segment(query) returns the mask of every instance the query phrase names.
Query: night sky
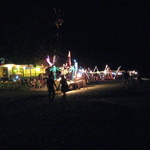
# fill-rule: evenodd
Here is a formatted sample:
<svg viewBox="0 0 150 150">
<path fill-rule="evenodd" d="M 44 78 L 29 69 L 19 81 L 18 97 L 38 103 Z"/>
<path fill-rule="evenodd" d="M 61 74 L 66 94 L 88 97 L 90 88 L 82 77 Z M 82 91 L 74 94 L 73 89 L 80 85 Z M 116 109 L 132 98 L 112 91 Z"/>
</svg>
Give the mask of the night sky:
<svg viewBox="0 0 150 150">
<path fill-rule="evenodd" d="M 34 63 L 35 58 L 44 59 L 48 55 L 52 56 L 55 54 L 59 55 L 58 61 L 65 61 L 68 51 L 72 51 L 72 58 L 77 59 L 79 66 L 95 68 L 93 66 L 98 66 L 99 70 L 103 70 L 107 63 L 112 69 L 117 69 L 118 66 L 122 66 L 122 69 L 136 69 L 141 71 L 145 74 L 148 74 L 149 66 L 149 41 L 150 29 L 149 31 L 150 20 L 148 15 L 149 7 L 145 0 L 138 0 L 134 1 L 130 0 L 120 0 L 116 1 L 104 0 L 93 0 L 89 1 L 85 0 L 74 0 L 70 1 L 66 0 L 62 1 L 58 0 L 53 1 L 49 0 L 45 1 L 37 0 L 23 0 L 17 2 L 13 1 L 1 2 L 0 11 L 0 18 L 1 22 L 0 27 L 1 38 L 0 51 L 0 56 L 8 59 L 15 63 L 27 63 L 29 62 Z M 59 37 L 57 37 L 57 29 L 54 22 L 55 22 L 57 17 L 54 11 L 54 7 L 57 11 L 57 15 L 60 14 L 60 18 L 64 21 L 62 25 L 59 29 Z"/>
</svg>

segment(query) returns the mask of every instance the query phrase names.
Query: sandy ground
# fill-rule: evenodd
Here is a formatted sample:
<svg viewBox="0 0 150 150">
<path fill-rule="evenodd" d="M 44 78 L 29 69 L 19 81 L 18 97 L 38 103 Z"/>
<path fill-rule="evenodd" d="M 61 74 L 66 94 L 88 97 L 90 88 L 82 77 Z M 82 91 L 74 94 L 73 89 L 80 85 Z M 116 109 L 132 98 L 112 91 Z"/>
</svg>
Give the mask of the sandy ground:
<svg viewBox="0 0 150 150">
<path fill-rule="evenodd" d="M 61 100 L 62 96 L 59 90 L 56 93 L 56 100 L 51 104 L 49 104 L 47 91 L 28 91 L 24 92 L 18 91 L 14 92 L 11 91 L 3 92 L 0 97 L 0 145 L 1 149 L 32 149 L 53 150 L 68 149 L 72 150 L 77 149 L 92 149 L 105 150 L 112 149 L 110 150 L 123 149 L 140 149 L 144 150 L 149 149 L 150 117 L 150 81 L 144 80 L 141 88 L 138 88 L 135 81 L 130 83 L 129 89 L 124 86 L 122 81 L 105 81 L 91 85 L 86 89 L 75 90 L 67 92 L 66 103 Z"/>
</svg>

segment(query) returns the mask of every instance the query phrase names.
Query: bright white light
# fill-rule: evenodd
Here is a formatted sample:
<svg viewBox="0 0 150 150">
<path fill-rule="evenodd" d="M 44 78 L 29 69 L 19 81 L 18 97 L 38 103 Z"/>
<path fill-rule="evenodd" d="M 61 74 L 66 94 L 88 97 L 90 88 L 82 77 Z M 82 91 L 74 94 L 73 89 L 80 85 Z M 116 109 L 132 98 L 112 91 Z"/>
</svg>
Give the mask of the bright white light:
<svg viewBox="0 0 150 150">
<path fill-rule="evenodd" d="M 11 64 L 6 64 L 6 68 L 7 66 L 9 70 L 11 68 L 14 66 Z"/>
<path fill-rule="evenodd" d="M 17 82 L 15 81 L 17 80 L 13 79 L 14 82 Z"/>
<path fill-rule="evenodd" d="M 61 80 L 61 77 L 60 77 L 56 80 L 59 81 Z"/>
<path fill-rule="evenodd" d="M 122 72 L 118 72 L 118 75 L 122 75 Z"/>
<path fill-rule="evenodd" d="M 36 71 L 40 71 L 40 68 L 35 68 Z"/>
<path fill-rule="evenodd" d="M 77 73 L 77 78 L 83 77 L 82 76 L 82 74 L 81 73 Z"/>
<path fill-rule="evenodd" d="M 70 85 L 70 84 L 75 82 L 71 81 L 67 81 L 67 84 Z"/>
<path fill-rule="evenodd" d="M 107 72 L 108 71 L 104 70 L 104 74 L 107 74 Z"/>
<path fill-rule="evenodd" d="M 52 63 L 50 62 L 50 58 L 51 57 L 47 56 L 46 60 L 49 65 L 52 66 Z"/>
<path fill-rule="evenodd" d="M 116 73 L 112 72 L 112 75 L 116 75 Z"/>
</svg>

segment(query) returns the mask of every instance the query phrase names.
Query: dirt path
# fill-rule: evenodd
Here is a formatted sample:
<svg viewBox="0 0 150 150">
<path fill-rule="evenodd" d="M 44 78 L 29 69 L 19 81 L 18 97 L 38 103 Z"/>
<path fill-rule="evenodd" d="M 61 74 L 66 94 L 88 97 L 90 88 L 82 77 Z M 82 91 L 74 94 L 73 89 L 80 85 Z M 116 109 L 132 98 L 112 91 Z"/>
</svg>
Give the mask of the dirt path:
<svg viewBox="0 0 150 150">
<path fill-rule="evenodd" d="M 96 85 L 92 85 L 86 89 L 71 91 L 67 93 L 67 102 L 62 102 L 60 92 L 56 97 L 55 102 L 50 105 L 48 102 L 48 97 L 47 93 L 33 94 L 22 97 L 17 97 L 10 100 L 6 99 L 6 102 L 3 98 L 0 103 L 1 117 L 0 133 L 1 149 L 43 149 L 47 150 L 66 149 L 105 149 L 130 149 L 128 148 L 137 149 L 147 149 L 149 145 L 148 141 L 149 139 L 150 119 L 150 112 L 148 108 L 149 101 L 148 92 L 148 87 L 147 90 L 141 89 L 132 88 L 132 90 L 124 88 L 120 82 L 118 83 L 110 82 L 108 83 L 103 83 Z"/>
</svg>

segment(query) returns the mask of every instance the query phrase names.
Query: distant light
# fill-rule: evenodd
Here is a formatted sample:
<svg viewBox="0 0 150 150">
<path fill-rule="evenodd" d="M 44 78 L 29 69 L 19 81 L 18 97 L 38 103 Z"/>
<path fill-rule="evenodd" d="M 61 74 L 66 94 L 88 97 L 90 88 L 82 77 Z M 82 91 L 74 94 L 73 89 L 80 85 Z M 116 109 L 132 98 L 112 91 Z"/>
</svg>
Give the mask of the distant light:
<svg viewBox="0 0 150 150">
<path fill-rule="evenodd" d="M 15 72 L 17 72 L 17 69 L 12 70 Z"/>
<path fill-rule="evenodd" d="M 14 66 L 11 64 L 6 64 L 6 68 L 7 66 L 9 70 L 11 68 Z"/>
<path fill-rule="evenodd" d="M 40 71 L 40 68 L 35 68 L 36 71 Z"/>
<path fill-rule="evenodd" d="M 75 82 L 71 81 L 67 81 L 67 84 L 70 85 L 70 84 Z"/>
<path fill-rule="evenodd" d="M 53 65 L 50 61 L 50 57 L 48 55 L 46 59 L 46 60 L 49 65 L 52 66 Z"/>
<path fill-rule="evenodd" d="M 15 81 L 17 80 L 13 79 L 14 82 L 17 82 Z"/>
<path fill-rule="evenodd" d="M 106 72 L 108 71 L 104 70 L 104 74 L 108 73 Z"/>
<path fill-rule="evenodd" d="M 116 75 L 116 73 L 112 72 L 112 75 Z"/>
<path fill-rule="evenodd" d="M 77 78 L 83 77 L 82 76 L 82 74 L 81 73 L 77 73 Z"/>
<path fill-rule="evenodd" d="M 118 75 L 122 75 L 122 72 L 118 72 Z"/>
<path fill-rule="evenodd" d="M 61 80 L 61 77 L 60 77 L 56 80 L 59 81 Z"/>
</svg>

